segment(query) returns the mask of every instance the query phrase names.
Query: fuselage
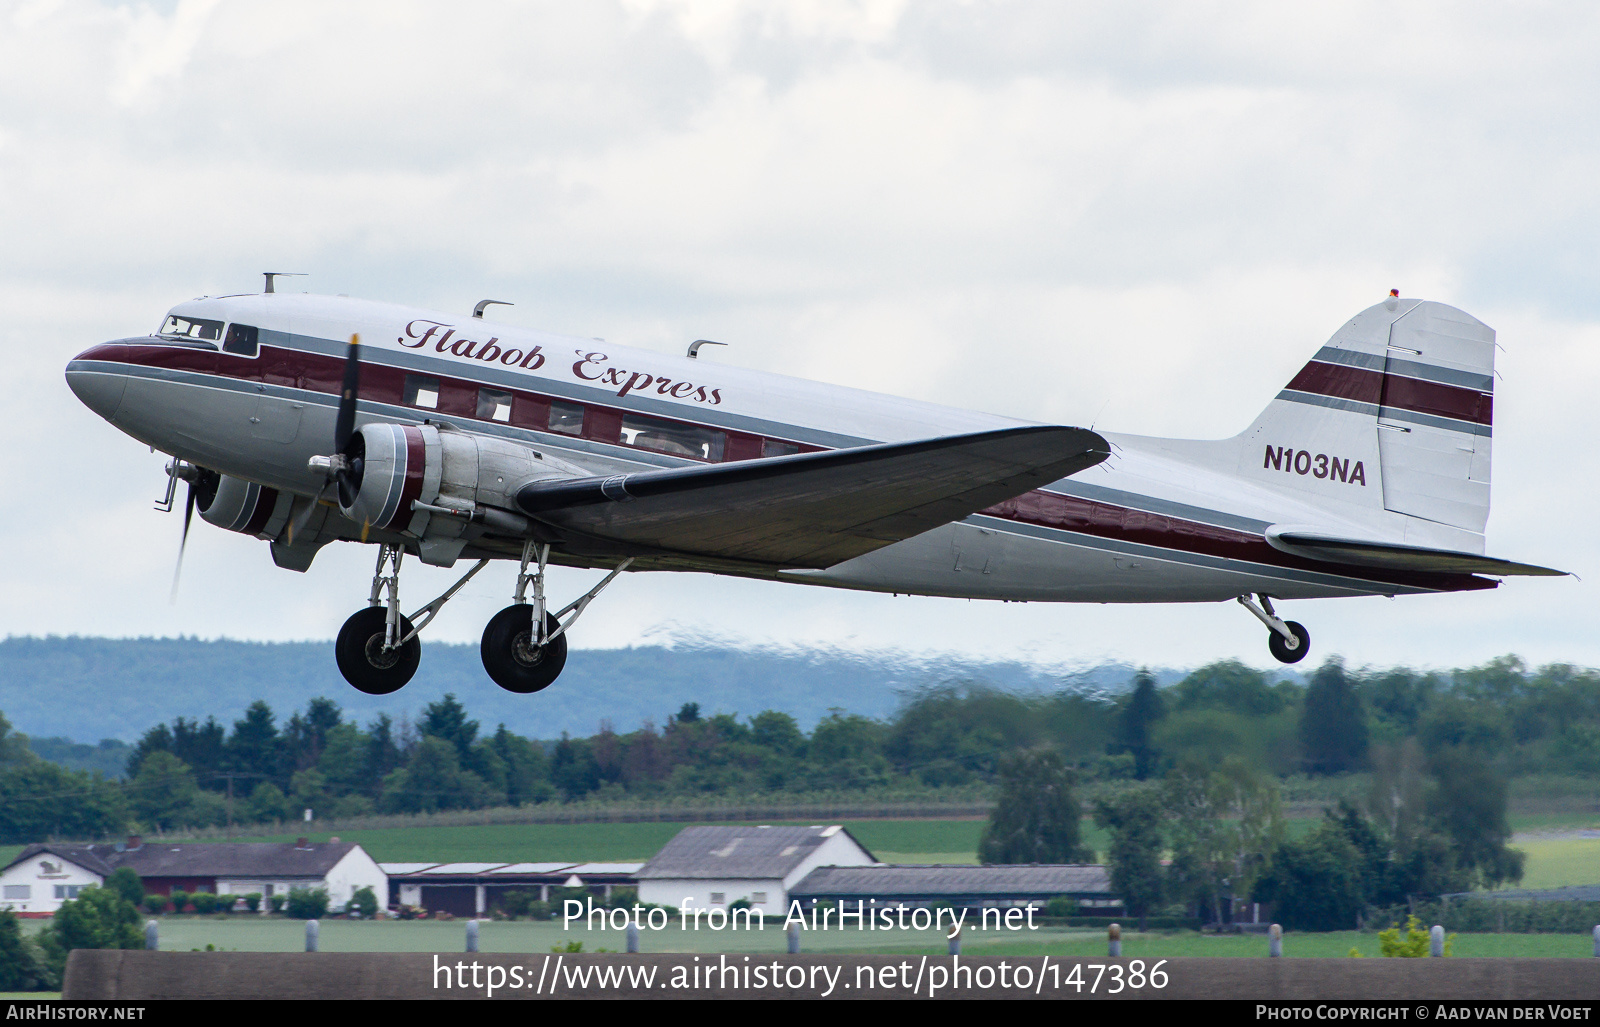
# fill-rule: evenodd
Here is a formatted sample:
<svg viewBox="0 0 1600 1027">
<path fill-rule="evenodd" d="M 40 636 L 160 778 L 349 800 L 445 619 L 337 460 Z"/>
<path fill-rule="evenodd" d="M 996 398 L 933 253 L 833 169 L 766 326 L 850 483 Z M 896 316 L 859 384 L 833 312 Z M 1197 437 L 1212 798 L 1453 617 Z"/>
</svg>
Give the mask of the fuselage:
<svg viewBox="0 0 1600 1027">
<path fill-rule="evenodd" d="M 200 298 L 173 308 L 162 333 L 95 345 L 68 364 L 67 379 L 82 400 L 125 433 L 182 460 L 283 492 L 315 497 L 326 484 L 306 468 L 309 457 L 331 453 L 346 343 L 356 333 L 363 343 L 359 423 L 444 421 L 464 430 L 514 440 L 599 475 L 917 439 L 1029 424 L 1023 421 L 571 336 L 543 333 L 454 314 L 344 298 L 283 293 Z M 1446 591 L 1493 587 L 1495 581 L 1473 575 L 1342 569 L 1281 552 L 1266 541 L 1271 525 L 1312 524 L 1335 529 L 1347 520 L 1337 501 L 1286 491 L 1240 473 L 1236 450 L 1216 444 L 1103 433 L 1114 454 L 1098 466 L 967 518 L 823 570 L 769 572 L 780 579 L 867 590 L 1015 601 L 1124 602 L 1218 601 L 1256 592 L 1282 599 Z"/>
</svg>

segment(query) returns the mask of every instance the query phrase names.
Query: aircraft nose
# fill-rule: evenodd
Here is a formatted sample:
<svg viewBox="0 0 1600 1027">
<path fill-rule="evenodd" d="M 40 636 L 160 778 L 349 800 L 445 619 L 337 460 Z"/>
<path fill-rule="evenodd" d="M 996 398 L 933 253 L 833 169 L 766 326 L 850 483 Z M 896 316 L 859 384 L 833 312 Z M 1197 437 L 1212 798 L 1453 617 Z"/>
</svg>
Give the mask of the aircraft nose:
<svg viewBox="0 0 1600 1027">
<path fill-rule="evenodd" d="M 126 377 L 116 365 L 126 360 L 126 346 L 109 343 L 90 348 L 70 361 L 65 372 L 68 385 L 81 402 L 109 421 L 113 421 L 122 401 L 126 384 Z"/>
</svg>

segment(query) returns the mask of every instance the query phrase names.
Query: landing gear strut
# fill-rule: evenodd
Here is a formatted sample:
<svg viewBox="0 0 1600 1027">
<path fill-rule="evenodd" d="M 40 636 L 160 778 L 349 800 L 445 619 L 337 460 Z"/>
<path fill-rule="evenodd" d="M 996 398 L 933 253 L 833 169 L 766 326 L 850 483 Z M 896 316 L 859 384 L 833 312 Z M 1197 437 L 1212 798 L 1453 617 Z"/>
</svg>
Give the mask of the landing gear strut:
<svg viewBox="0 0 1600 1027">
<path fill-rule="evenodd" d="M 420 660 L 419 631 L 431 622 L 445 603 L 489 562 L 482 559 L 447 591 L 408 617 L 401 614 L 399 608 L 399 572 L 404 553 L 403 548 L 381 544 L 369 598 L 369 606 L 352 615 L 341 628 L 336 643 L 336 658 L 340 671 L 349 683 L 362 692 L 375 695 L 389 694 L 403 687 L 415 673 Z"/>
<path fill-rule="evenodd" d="M 500 611 L 487 625 L 482 638 L 480 653 L 486 672 L 501 687 L 516 693 L 527 694 L 540 691 L 555 681 L 564 667 L 567 653 L 567 631 L 595 597 L 634 561 L 627 558 L 593 589 L 555 614 L 548 613 L 546 603 L 544 581 L 550 546 L 531 540 L 524 545 L 514 604 Z M 526 594 L 531 584 L 533 592 L 531 602 Z"/>
<path fill-rule="evenodd" d="M 1259 605 L 1247 596 L 1237 597 L 1237 601 L 1265 624 L 1269 629 L 1269 650 L 1275 659 L 1286 664 L 1298 663 L 1309 653 L 1309 631 L 1298 622 L 1282 620 L 1276 615 L 1269 597 L 1265 594 L 1258 594 Z"/>
</svg>

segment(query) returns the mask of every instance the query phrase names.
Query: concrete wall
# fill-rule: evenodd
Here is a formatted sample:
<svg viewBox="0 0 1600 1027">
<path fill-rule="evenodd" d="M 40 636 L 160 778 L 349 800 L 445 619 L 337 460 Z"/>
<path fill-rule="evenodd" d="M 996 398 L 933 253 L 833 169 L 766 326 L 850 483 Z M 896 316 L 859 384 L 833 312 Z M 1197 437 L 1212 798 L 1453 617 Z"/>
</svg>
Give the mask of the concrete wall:
<svg viewBox="0 0 1600 1027">
<path fill-rule="evenodd" d="M 70 953 L 62 995 L 67 1000 L 144 1000 L 178 998 L 253 999 L 382 999 L 484 998 L 483 988 L 439 987 L 439 968 L 461 963 L 502 968 L 502 980 L 510 980 L 512 967 L 530 984 L 553 965 L 569 969 L 598 966 L 656 967 L 658 980 L 668 981 L 676 968 L 706 964 L 717 957 L 691 954 L 589 955 L 362 953 L 227 953 L 76 950 Z M 1479 999 L 1593 1002 L 1600 993 L 1600 959 L 1329 959 L 1325 958 L 1175 958 L 1163 964 L 1170 981 L 1164 989 L 1125 989 L 1117 995 L 1079 993 L 1070 987 L 983 990 L 951 986 L 937 998 L 1225 999 L 1262 1001 Z M 726 997 L 790 999 L 810 992 L 723 988 L 637 990 L 563 987 L 557 997 L 709 998 Z M 844 980 L 856 979 L 856 967 L 871 967 L 878 973 L 909 963 L 915 973 L 921 956 L 773 955 L 762 959 L 766 965 L 843 968 Z M 985 966 L 993 977 L 1000 963 L 1037 965 L 1040 957 L 944 957 L 927 957 L 926 969 L 951 966 L 953 958 L 974 971 Z M 906 987 L 871 990 L 835 990 L 836 998 L 912 998 Z M 1065 980 L 1072 964 L 1127 963 L 1131 960 L 1054 960 Z M 531 988 L 499 990 L 494 998 L 539 998 L 541 993 Z M 1095 980 L 1098 972 L 1085 965 L 1079 979 Z"/>
</svg>

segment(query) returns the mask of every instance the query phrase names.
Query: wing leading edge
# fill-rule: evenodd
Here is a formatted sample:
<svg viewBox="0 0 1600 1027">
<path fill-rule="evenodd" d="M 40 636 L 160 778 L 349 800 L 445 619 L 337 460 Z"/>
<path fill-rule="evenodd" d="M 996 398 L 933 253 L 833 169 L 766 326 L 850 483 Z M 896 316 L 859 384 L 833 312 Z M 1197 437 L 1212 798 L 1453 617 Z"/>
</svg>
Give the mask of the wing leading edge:
<svg viewBox="0 0 1600 1027">
<path fill-rule="evenodd" d="M 1072 427 L 1032 426 L 733 463 L 529 484 L 518 491 L 516 502 L 525 514 L 560 534 L 618 545 L 619 551 L 687 554 L 781 568 L 825 568 L 955 520 L 1097 464 L 1110 454 L 1105 439 L 1091 431 Z"/>
</svg>

